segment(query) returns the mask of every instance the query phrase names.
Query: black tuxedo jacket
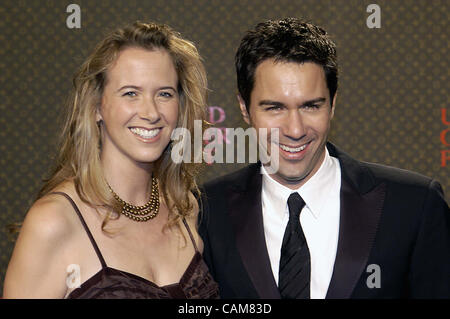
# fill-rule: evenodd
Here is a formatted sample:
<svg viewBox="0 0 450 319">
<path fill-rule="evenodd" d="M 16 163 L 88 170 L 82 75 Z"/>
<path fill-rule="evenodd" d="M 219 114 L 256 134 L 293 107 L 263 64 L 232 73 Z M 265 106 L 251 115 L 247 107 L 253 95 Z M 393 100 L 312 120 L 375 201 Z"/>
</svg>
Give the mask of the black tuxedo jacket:
<svg viewBox="0 0 450 319">
<path fill-rule="evenodd" d="M 416 173 L 376 164 L 359 162 L 329 143 L 327 147 L 331 156 L 338 158 L 341 167 L 340 218 L 338 243 L 333 272 L 326 298 L 450 298 L 450 210 L 444 199 L 441 187 L 438 182 Z M 202 189 L 200 224 L 199 232 L 204 242 L 204 257 L 213 276 L 219 285 L 222 298 L 281 298 L 273 276 L 264 236 L 261 202 L 262 177 L 259 164 L 254 164 L 236 172 L 209 182 Z M 368 266 L 372 264 L 379 265 L 380 288 L 374 287 L 366 282 L 373 283 L 374 270 Z M 328 194 L 322 194 L 325 201 Z"/>
</svg>

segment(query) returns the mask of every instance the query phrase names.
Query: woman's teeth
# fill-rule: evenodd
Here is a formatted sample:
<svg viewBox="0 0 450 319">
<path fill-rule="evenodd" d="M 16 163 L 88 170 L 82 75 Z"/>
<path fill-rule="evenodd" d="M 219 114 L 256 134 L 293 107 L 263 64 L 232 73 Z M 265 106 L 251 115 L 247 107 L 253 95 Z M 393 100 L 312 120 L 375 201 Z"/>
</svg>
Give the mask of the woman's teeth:
<svg viewBox="0 0 450 319">
<path fill-rule="evenodd" d="M 139 128 L 131 128 L 130 130 L 135 134 L 143 138 L 147 139 L 155 137 L 160 131 L 160 129 L 154 129 L 150 130 Z"/>
<path fill-rule="evenodd" d="M 307 147 L 308 144 L 306 144 L 296 148 L 292 148 L 281 144 L 279 144 L 281 149 L 283 149 L 285 151 L 293 153 L 302 151 L 303 150 Z"/>
</svg>

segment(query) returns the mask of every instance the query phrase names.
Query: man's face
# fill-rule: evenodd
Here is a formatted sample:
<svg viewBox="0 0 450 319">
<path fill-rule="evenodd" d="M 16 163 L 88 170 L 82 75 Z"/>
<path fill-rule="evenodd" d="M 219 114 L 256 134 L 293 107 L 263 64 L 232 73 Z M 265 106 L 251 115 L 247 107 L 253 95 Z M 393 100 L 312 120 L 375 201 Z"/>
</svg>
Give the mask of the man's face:
<svg viewBox="0 0 450 319">
<path fill-rule="evenodd" d="M 261 128 L 267 128 L 267 149 L 270 150 L 271 137 L 270 129 L 275 127 L 279 129 L 279 155 L 279 168 L 277 172 L 271 175 L 278 182 L 293 189 L 300 187 L 318 170 L 324 158 L 325 152 L 325 145 L 330 126 L 330 122 L 334 114 L 334 107 L 331 107 L 329 93 L 323 68 L 317 64 L 309 62 L 300 64 L 293 62 L 275 62 L 272 58 L 264 61 L 256 67 L 254 87 L 250 99 L 249 113 L 247 112 L 244 101 L 239 97 L 241 111 L 246 122 L 257 130 Z"/>
</svg>

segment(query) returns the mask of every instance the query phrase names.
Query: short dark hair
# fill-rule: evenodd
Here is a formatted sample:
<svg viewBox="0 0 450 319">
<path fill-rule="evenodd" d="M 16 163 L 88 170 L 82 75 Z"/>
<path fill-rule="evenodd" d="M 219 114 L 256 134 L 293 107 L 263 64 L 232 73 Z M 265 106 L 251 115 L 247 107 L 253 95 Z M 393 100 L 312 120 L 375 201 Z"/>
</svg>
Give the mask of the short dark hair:
<svg viewBox="0 0 450 319">
<path fill-rule="evenodd" d="M 250 96 L 254 86 L 254 77 L 257 66 L 266 59 L 274 59 L 275 61 L 300 63 L 309 62 L 317 63 L 323 67 L 327 84 L 330 94 L 330 104 L 331 104 L 337 89 L 338 81 L 338 74 L 336 46 L 325 30 L 320 27 L 304 21 L 298 18 L 287 18 L 280 20 L 270 20 L 257 24 L 253 30 L 248 31 L 242 40 L 235 56 L 235 63 L 237 75 L 237 82 L 239 93 L 246 105 L 248 111 L 250 103 Z"/>
</svg>

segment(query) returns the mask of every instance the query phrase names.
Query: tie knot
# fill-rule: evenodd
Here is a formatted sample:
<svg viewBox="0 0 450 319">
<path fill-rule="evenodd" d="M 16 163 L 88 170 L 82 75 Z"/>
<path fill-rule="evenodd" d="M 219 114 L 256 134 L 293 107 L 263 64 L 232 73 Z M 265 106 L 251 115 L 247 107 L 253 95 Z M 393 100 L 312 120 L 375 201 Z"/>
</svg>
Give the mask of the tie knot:
<svg viewBox="0 0 450 319">
<path fill-rule="evenodd" d="M 301 211 L 305 205 L 305 203 L 301 196 L 296 192 L 290 195 L 288 199 L 289 217 L 290 219 L 294 218 L 298 219 Z"/>
</svg>

